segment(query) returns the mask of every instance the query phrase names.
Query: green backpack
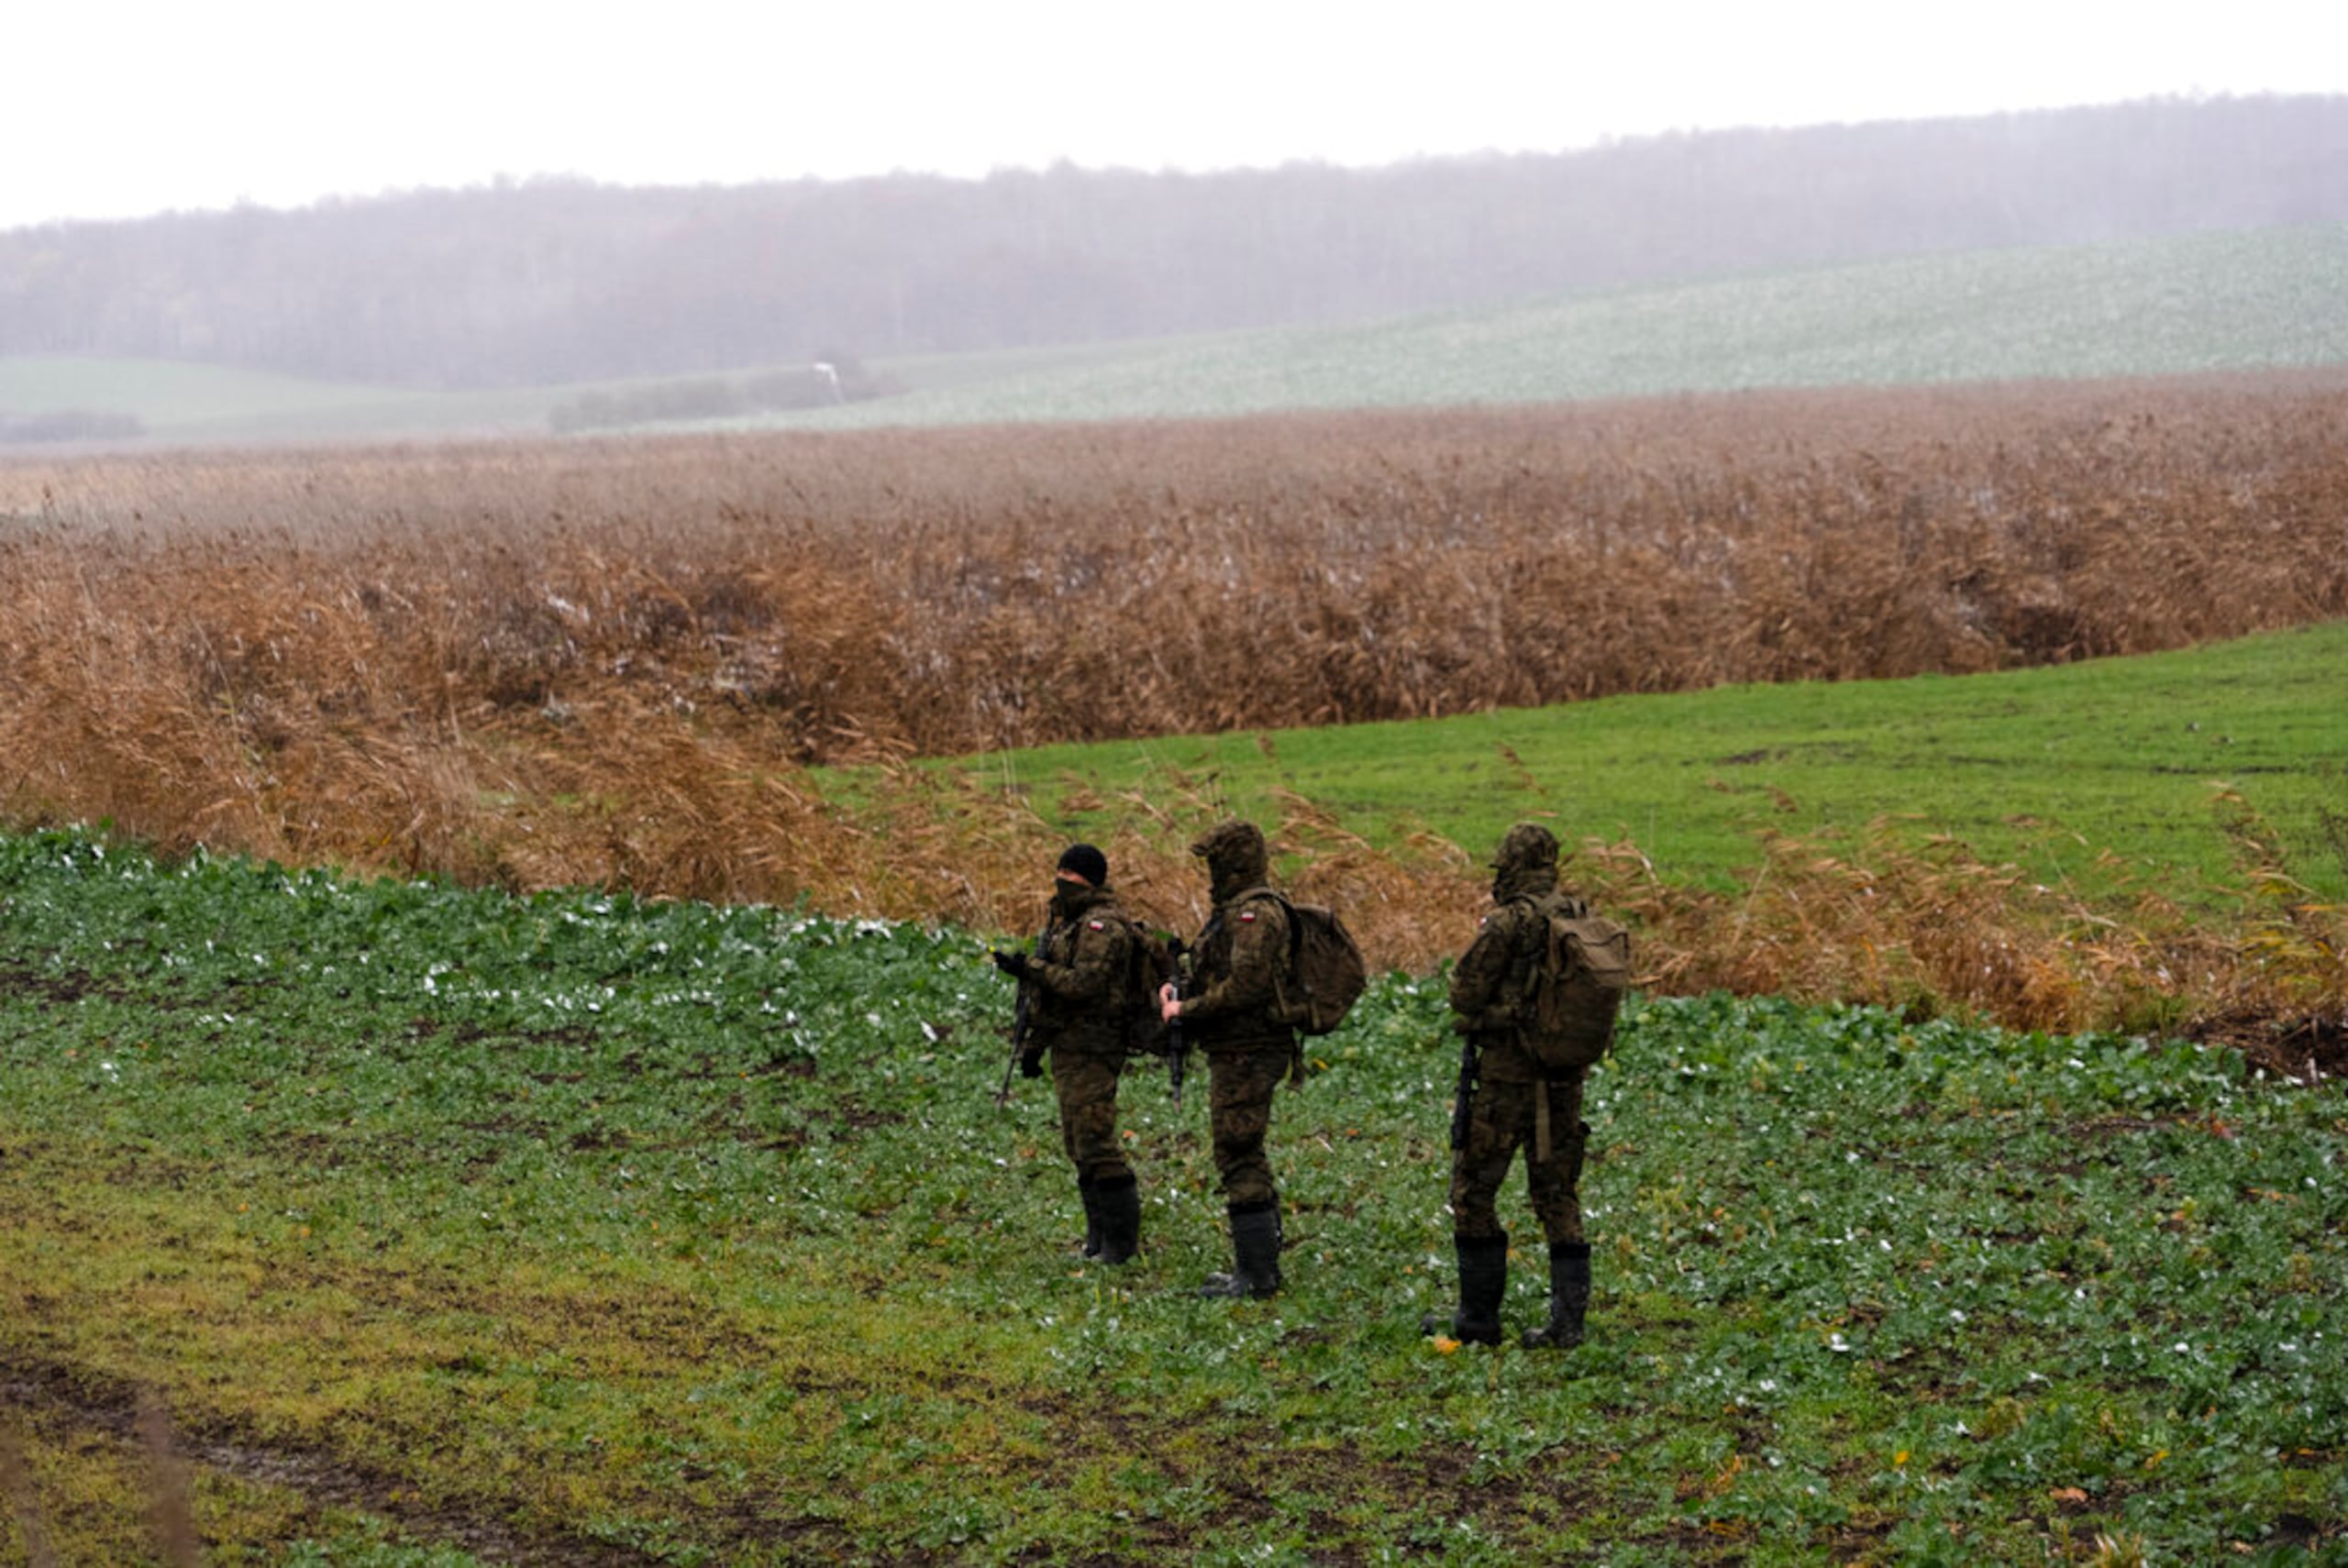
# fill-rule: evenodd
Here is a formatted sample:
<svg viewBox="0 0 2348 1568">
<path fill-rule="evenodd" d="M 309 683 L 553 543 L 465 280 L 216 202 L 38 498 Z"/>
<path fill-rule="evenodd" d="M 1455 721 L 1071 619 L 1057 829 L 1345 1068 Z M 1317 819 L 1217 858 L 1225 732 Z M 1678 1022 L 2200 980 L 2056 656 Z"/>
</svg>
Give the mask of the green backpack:
<svg viewBox="0 0 2348 1568">
<path fill-rule="evenodd" d="M 1547 1075 L 1568 1077 L 1601 1059 L 1612 1043 L 1616 1016 L 1632 979 L 1632 945 L 1629 933 L 1611 920 L 1590 913 L 1584 902 L 1560 894 L 1528 900 L 1545 919 L 1545 940 L 1532 968 L 1531 981 L 1519 1010 L 1521 1038 L 1527 1052 Z"/>
<path fill-rule="evenodd" d="M 1279 901 L 1288 918 L 1289 938 L 1287 957 L 1275 979 L 1275 1016 L 1305 1036 L 1318 1037 L 1336 1030 L 1367 987 L 1367 969 L 1360 950 L 1335 910 L 1324 906 L 1296 903 L 1267 887 L 1242 893 L 1233 903 L 1262 895 Z"/>
</svg>

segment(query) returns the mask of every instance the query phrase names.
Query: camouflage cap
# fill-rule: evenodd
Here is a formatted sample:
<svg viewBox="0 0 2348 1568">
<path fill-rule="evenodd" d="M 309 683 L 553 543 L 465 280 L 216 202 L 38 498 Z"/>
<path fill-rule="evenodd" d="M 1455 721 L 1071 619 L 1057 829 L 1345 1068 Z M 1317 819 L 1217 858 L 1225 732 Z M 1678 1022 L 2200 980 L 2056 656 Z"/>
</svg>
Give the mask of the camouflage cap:
<svg viewBox="0 0 2348 1568">
<path fill-rule="evenodd" d="M 1522 823 L 1511 828 L 1504 836 L 1490 866 L 1498 870 L 1524 870 L 1556 867 L 1558 861 L 1558 844 L 1551 831 L 1536 823 Z"/>
</svg>

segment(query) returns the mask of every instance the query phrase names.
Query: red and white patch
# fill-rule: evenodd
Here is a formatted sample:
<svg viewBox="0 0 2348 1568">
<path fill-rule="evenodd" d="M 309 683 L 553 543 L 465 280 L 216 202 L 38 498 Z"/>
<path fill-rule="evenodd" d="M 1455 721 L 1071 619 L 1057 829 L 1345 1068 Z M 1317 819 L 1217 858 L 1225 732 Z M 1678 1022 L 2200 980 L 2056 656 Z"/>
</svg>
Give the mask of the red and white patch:
<svg viewBox="0 0 2348 1568">
<path fill-rule="evenodd" d="M 1257 920 L 1257 916 L 1253 911 L 1241 912 L 1238 917 L 1239 921 L 1244 923 L 1252 923 Z"/>
<path fill-rule="evenodd" d="M 1088 922 L 1089 928 L 1095 932 L 1105 931 L 1105 923 L 1099 920 L 1092 920 Z"/>
</svg>

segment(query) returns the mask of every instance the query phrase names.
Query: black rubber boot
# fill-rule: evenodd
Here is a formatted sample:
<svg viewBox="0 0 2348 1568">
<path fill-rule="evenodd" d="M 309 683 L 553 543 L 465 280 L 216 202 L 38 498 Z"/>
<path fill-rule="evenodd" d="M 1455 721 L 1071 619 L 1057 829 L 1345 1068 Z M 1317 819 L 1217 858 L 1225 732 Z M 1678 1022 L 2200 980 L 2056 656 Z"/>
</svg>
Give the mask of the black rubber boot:
<svg viewBox="0 0 2348 1568">
<path fill-rule="evenodd" d="M 1268 1297 L 1277 1293 L 1281 1283 L 1279 1263 L 1280 1230 L 1277 1201 L 1229 1207 L 1229 1217 L 1235 1264 L 1232 1273 L 1211 1275 L 1199 1290 L 1202 1297 Z"/>
<path fill-rule="evenodd" d="M 1498 1344 L 1501 1336 L 1500 1311 L 1506 1284 L 1507 1236 L 1485 1238 L 1454 1234 L 1459 1277 L 1459 1306 L 1447 1320 L 1438 1312 L 1422 1317 L 1421 1334 L 1432 1336 L 1446 1332 L 1459 1342 Z"/>
<path fill-rule="evenodd" d="M 1140 1208 L 1135 1178 L 1130 1176 L 1096 1182 L 1091 1192 L 1099 1224 L 1098 1260 L 1105 1265 L 1118 1265 L 1128 1262 L 1137 1253 Z"/>
<path fill-rule="evenodd" d="M 1586 1313 L 1591 1291 L 1590 1249 L 1587 1242 L 1557 1243 L 1550 1249 L 1551 1295 L 1546 1326 L 1526 1331 L 1522 1340 L 1524 1348 L 1570 1350 L 1583 1343 Z"/>
<path fill-rule="evenodd" d="M 1080 1255 L 1089 1260 L 1100 1257 L 1102 1242 L 1102 1224 L 1100 1201 L 1096 1186 L 1091 1178 L 1079 1176 L 1078 1183 L 1086 1218 L 1086 1231 Z"/>
<path fill-rule="evenodd" d="M 1468 1343 L 1498 1344 L 1501 1339 L 1501 1307 L 1505 1289 L 1508 1240 L 1502 1237 L 1454 1237 L 1460 1280 L 1460 1303 L 1453 1320 L 1453 1338 Z"/>
</svg>

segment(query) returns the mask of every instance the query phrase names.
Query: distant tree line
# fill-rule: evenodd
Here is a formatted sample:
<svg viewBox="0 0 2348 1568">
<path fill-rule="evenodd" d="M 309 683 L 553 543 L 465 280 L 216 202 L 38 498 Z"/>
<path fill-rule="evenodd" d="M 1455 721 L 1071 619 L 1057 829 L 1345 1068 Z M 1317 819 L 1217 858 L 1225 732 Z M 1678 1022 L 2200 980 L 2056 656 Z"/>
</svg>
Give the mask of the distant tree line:
<svg viewBox="0 0 2348 1568">
<path fill-rule="evenodd" d="M 52 225 L 0 233 L 0 354 L 98 354 L 206 360 L 382 383 L 478 386 L 696 373 L 809 360 L 822 343 L 851 344 L 866 358 L 1349 320 L 1671 279 L 1947 249 L 2082 242 L 2348 218 L 2348 95 L 2173 100 L 1975 118 L 1657 136 L 1566 154 L 1435 159 L 1365 171 L 1299 163 L 1270 171 L 1177 175 L 1061 168 L 966 181 L 915 175 L 732 187 L 625 189 L 562 179 L 124 222 Z"/>
</svg>

